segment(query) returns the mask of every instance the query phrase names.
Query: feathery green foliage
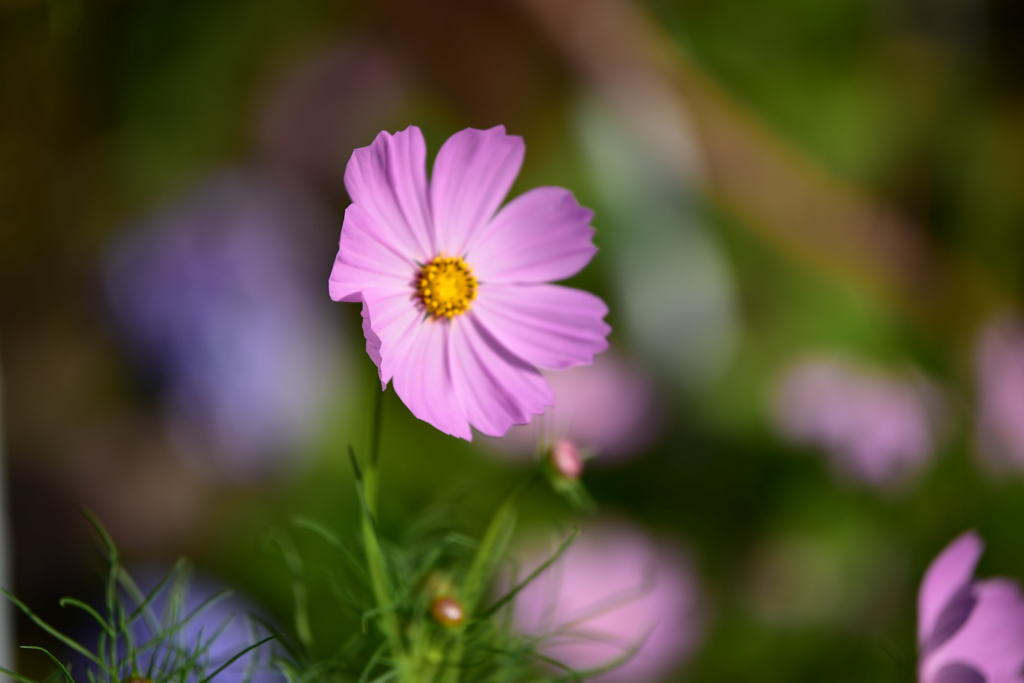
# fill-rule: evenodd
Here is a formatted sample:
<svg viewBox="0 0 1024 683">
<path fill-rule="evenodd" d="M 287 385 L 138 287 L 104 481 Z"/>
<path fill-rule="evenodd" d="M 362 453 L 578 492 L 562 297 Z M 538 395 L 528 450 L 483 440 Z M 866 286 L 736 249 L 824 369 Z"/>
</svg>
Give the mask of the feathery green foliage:
<svg viewBox="0 0 1024 683">
<path fill-rule="evenodd" d="M 543 639 L 517 634 L 510 624 L 511 607 L 520 591 L 558 560 L 576 538 L 573 532 L 547 561 L 520 581 L 512 580 L 507 554 L 516 525 L 516 503 L 525 488 L 542 477 L 534 475 L 517 485 L 493 515 L 479 542 L 456 531 L 428 512 L 409 524 L 395 543 L 381 537 L 366 485 L 377 482 L 377 457 L 361 460 L 350 450 L 360 508 L 359 543 L 347 544 L 341 535 L 319 522 L 303 517 L 292 517 L 292 533 L 309 533 L 336 551 L 337 562 L 325 574 L 338 600 L 336 615 L 355 610 L 363 626 L 360 636 L 331 649 L 313 641 L 304 597 L 312 592 L 306 584 L 312 577 L 289 534 L 279 533 L 274 541 L 292 575 L 295 606 L 294 635 L 275 633 L 287 654 L 276 662 L 289 683 L 310 683 L 317 681 L 428 683 L 549 681 L 582 680 L 584 675 L 544 656 L 539 649 Z M 432 608 L 440 598 L 460 607 L 461 618 L 451 621 L 439 617 Z M 497 584 L 510 586 L 504 594 L 487 599 Z"/>
<path fill-rule="evenodd" d="M 203 632 L 192 642 L 183 637 L 183 630 L 231 593 L 226 591 L 213 595 L 190 609 L 185 608 L 190 582 L 190 568 L 184 560 L 180 561 L 154 586 L 145 593 L 122 566 L 116 545 L 102 525 L 92 515 L 87 515 L 101 540 L 108 569 L 105 584 L 104 605 L 98 609 L 79 599 L 68 597 L 62 598 L 59 605 L 81 611 L 97 629 L 98 637 L 92 648 L 49 624 L 9 591 L 0 589 L 3 594 L 34 623 L 61 644 L 79 663 L 74 664 L 58 656 L 53 649 L 34 645 L 21 648 L 41 652 L 56 668 L 44 683 L 104 683 L 134 680 L 162 683 L 208 683 L 244 655 L 272 640 L 273 635 L 259 639 L 226 659 L 214 661 L 210 655 L 212 648 L 229 624 L 230 619 L 218 623 L 207 633 Z M 19 673 L 0 667 L 1 672 L 22 683 L 42 683 Z"/>
</svg>

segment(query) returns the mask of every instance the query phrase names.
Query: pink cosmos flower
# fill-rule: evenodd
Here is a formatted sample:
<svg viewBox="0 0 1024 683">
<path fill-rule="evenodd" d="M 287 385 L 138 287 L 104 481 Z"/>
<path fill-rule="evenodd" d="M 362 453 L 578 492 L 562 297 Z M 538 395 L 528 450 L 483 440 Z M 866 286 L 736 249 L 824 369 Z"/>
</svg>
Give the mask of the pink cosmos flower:
<svg viewBox="0 0 1024 683">
<path fill-rule="evenodd" d="M 361 302 L 367 352 L 376 364 L 383 388 L 392 380 L 397 393 L 415 416 L 454 436 L 471 440 L 470 426 L 487 435 L 500 436 L 513 424 L 524 424 L 554 402 L 552 390 L 537 368 L 562 369 L 588 363 L 607 346 L 606 306 L 598 297 L 582 291 L 548 283 L 576 274 L 593 257 L 591 211 L 579 205 L 569 191 L 558 187 L 536 187 L 499 208 L 521 166 L 525 148 L 521 137 L 507 135 L 502 125 L 488 130 L 466 129 L 449 138 L 438 153 L 429 182 L 425 167 L 426 149 L 421 130 L 413 126 L 395 134 L 381 132 L 370 146 L 355 150 L 346 169 L 345 184 L 353 203 L 347 208 L 328 290 L 335 301 Z"/>
<path fill-rule="evenodd" d="M 627 524 L 606 522 L 584 530 L 560 559 L 526 587 L 515 599 L 514 624 L 520 632 L 541 638 L 542 653 L 578 670 L 597 669 L 628 656 L 620 666 L 587 681 L 652 682 L 662 680 L 695 649 L 703 632 L 704 611 L 698 585 L 689 560 L 678 548 L 654 539 Z M 550 556 L 551 548 L 526 552 L 520 575 L 527 575 Z"/>
<path fill-rule="evenodd" d="M 983 551 L 983 543 L 975 532 L 967 532 L 954 541 L 932 562 L 923 579 L 918 597 L 919 683 L 1019 683 L 1024 680 L 1024 598 L 1016 582 L 1000 578 L 977 581 L 971 577 Z"/>
</svg>

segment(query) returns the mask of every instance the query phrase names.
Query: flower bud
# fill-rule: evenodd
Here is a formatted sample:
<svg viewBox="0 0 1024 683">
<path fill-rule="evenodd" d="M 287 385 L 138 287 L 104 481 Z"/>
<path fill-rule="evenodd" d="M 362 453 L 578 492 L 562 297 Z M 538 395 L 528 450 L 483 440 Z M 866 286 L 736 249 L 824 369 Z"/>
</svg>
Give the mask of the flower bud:
<svg viewBox="0 0 1024 683">
<path fill-rule="evenodd" d="M 464 617 L 463 608 L 461 604 L 456 598 L 449 596 L 442 596 L 434 599 L 431 604 L 431 613 L 435 620 L 444 626 L 449 627 L 456 627 L 462 624 Z"/>
<path fill-rule="evenodd" d="M 549 456 L 553 468 L 559 475 L 571 479 L 578 479 L 583 471 L 583 460 L 576 444 L 567 439 L 560 439 L 552 445 Z"/>
</svg>

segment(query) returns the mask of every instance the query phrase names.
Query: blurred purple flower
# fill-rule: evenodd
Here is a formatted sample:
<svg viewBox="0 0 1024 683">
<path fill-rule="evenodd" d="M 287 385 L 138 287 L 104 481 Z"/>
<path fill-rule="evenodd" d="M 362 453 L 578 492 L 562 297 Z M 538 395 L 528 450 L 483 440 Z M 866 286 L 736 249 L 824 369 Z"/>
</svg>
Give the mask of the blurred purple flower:
<svg viewBox="0 0 1024 683">
<path fill-rule="evenodd" d="M 974 532 L 968 532 L 956 539 L 934 560 L 923 578 L 918 597 L 919 683 L 1018 683 L 1024 680 L 1024 596 L 1016 582 L 1000 578 L 975 581 L 973 574 L 983 550 L 983 542 Z"/>
<path fill-rule="evenodd" d="M 917 377 L 904 378 L 879 373 L 838 359 L 819 357 L 804 360 L 789 370 L 782 379 L 775 400 L 775 415 L 778 427 L 785 436 L 794 442 L 824 449 L 834 469 L 842 475 L 878 487 L 898 485 L 920 470 L 933 454 L 938 436 L 936 428 L 941 411 L 941 398 L 937 388 L 927 381 Z"/>
<path fill-rule="evenodd" d="M 978 409 L 977 440 L 980 453 L 993 466 L 1024 469 L 1024 323 L 1021 319 L 1006 317 L 993 322 L 981 333 L 976 352 L 976 370 L 978 390 Z"/>
<path fill-rule="evenodd" d="M 325 221 L 316 204 L 295 188 L 253 171 L 235 171 L 214 177 L 180 201 L 164 209 L 124 236 L 114 247 L 105 265 L 108 298 L 116 322 L 138 360 L 158 378 L 167 414 L 175 434 L 189 444 L 188 452 L 211 449 L 224 460 L 219 463 L 224 474 L 247 476 L 279 468 L 287 451 L 302 447 L 317 424 L 336 371 L 339 341 L 320 307 L 320 298 L 311 284 L 319 278 L 305 258 L 309 240 Z"/>
<path fill-rule="evenodd" d="M 539 446 L 545 449 L 565 440 L 602 462 L 625 458 L 643 451 L 656 439 L 664 425 L 664 416 L 652 381 L 626 359 L 610 351 L 596 358 L 593 364 L 555 373 L 544 373 L 555 394 L 555 404 L 542 415 L 534 418 L 530 424 L 511 428 L 504 439 L 490 439 L 486 442 L 500 451 L 518 455 L 535 454 Z"/>
<path fill-rule="evenodd" d="M 270 161 L 296 171 L 304 177 L 332 188 L 336 187 L 351 149 L 361 140 L 377 132 L 398 110 L 405 92 L 403 79 L 384 48 L 371 41 L 332 46 L 309 57 L 285 74 L 269 93 L 257 126 L 257 141 L 263 156 Z"/>
<path fill-rule="evenodd" d="M 194 652 L 206 650 L 199 658 L 204 674 L 208 675 L 239 653 L 268 635 L 251 617 L 266 618 L 255 605 L 233 593 L 225 593 L 225 587 L 212 580 L 172 570 L 171 579 L 158 589 L 149 607 L 128 626 L 135 648 L 151 642 L 155 644 L 139 652 L 135 663 L 141 673 L 145 675 L 153 665 L 152 681 L 164 681 L 174 669 L 174 663 L 189 659 Z M 284 677 L 271 669 L 272 641 L 251 650 L 230 665 L 214 678 L 215 683 L 275 683 L 285 681 Z M 138 587 L 144 596 L 155 589 L 168 572 L 150 568 L 136 574 Z M 137 597 L 122 595 L 123 606 L 128 614 L 132 613 L 141 605 Z M 119 642 L 121 657 L 127 657 L 124 640 Z M 157 639 L 160 633 L 174 633 L 169 637 Z M 188 679 L 189 683 L 201 680 L 197 675 Z M 81 661 L 77 666 L 91 667 L 95 666 Z M 121 672 L 125 678 L 133 672 L 126 670 Z"/>
<path fill-rule="evenodd" d="M 578 670 L 598 668 L 633 653 L 621 666 L 589 680 L 634 682 L 662 680 L 693 651 L 703 633 L 704 619 L 698 587 L 689 562 L 679 550 L 622 523 L 607 523 L 585 530 L 559 560 L 525 588 L 515 599 L 514 625 L 525 634 L 542 637 L 541 650 L 546 655 Z M 524 557 L 521 575 L 525 576 L 548 558 L 551 552 L 535 549 Z"/>
</svg>

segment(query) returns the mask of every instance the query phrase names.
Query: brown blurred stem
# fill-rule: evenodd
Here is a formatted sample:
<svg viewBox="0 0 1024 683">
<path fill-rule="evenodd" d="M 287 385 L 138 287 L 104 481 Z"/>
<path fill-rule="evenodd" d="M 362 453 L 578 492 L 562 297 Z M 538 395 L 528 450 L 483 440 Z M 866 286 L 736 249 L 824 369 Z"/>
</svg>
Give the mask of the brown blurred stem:
<svg viewBox="0 0 1024 683">
<path fill-rule="evenodd" d="M 997 297 L 975 270 L 962 269 L 960 282 L 950 282 L 951 273 L 911 221 L 834 176 L 790 146 L 742 109 L 673 42 L 637 3 L 614 0 L 516 0 L 572 65 L 627 123 L 653 156 L 688 183 L 703 175 L 707 180 L 706 194 L 742 219 L 744 226 L 789 255 L 859 285 L 899 310 L 930 323 L 948 314 L 952 298 L 973 297 L 988 302 Z M 671 139 L 673 126 L 684 132 L 692 124 L 699 142 L 699 154 L 690 155 Z M 694 174 L 694 157 L 702 167 Z"/>
</svg>

